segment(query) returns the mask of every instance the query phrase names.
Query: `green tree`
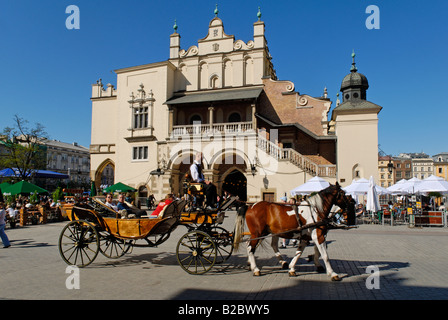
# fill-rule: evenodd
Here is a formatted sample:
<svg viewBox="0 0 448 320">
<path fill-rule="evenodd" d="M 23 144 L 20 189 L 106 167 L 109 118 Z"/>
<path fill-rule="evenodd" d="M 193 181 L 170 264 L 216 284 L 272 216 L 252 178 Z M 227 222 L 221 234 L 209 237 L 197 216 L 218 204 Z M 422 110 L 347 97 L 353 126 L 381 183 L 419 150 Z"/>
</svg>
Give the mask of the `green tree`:
<svg viewBox="0 0 448 320">
<path fill-rule="evenodd" d="M 14 117 L 14 127 L 6 127 L 3 131 L 1 140 L 5 148 L 5 151 L 0 158 L 0 168 L 6 168 L 17 169 L 19 178 L 23 180 L 30 180 L 36 170 L 46 168 L 46 156 L 45 147 L 39 142 L 43 139 L 46 138 L 47 134 L 44 128 L 40 123 L 36 123 L 34 127 L 28 127 L 28 121 L 16 115 Z"/>
</svg>

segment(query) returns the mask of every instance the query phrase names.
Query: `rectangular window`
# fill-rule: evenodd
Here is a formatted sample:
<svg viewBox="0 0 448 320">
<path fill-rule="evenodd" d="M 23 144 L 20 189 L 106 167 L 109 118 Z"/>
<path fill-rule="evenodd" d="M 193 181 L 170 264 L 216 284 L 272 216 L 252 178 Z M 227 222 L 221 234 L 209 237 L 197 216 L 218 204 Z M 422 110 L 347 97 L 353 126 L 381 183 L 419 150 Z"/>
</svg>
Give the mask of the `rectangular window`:
<svg viewBox="0 0 448 320">
<path fill-rule="evenodd" d="M 139 147 L 133 147 L 133 150 L 132 155 L 133 153 L 132 159 L 135 160 L 147 160 L 148 158 L 148 147 L 146 146 L 141 146 Z"/>
<path fill-rule="evenodd" d="M 137 107 L 133 109 L 134 115 L 133 113 L 134 118 L 133 125 L 134 129 L 140 129 L 147 128 L 148 126 L 148 107 Z"/>
</svg>

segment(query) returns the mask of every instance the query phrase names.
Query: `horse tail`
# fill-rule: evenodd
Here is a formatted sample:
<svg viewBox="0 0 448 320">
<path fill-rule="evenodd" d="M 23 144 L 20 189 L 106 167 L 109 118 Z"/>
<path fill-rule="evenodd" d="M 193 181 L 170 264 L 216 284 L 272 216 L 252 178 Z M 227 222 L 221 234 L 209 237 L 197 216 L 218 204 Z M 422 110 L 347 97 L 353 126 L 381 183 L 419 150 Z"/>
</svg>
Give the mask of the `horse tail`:
<svg viewBox="0 0 448 320">
<path fill-rule="evenodd" d="M 243 235 L 245 224 L 245 218 L 248 207 L 247 205 L 242 205 L 237 211 L 237 216 L 235 221 L 234 242 L 234 250 L 236 251 L 239 249 L 239 245 L 241 241 Z"/>
</svg>

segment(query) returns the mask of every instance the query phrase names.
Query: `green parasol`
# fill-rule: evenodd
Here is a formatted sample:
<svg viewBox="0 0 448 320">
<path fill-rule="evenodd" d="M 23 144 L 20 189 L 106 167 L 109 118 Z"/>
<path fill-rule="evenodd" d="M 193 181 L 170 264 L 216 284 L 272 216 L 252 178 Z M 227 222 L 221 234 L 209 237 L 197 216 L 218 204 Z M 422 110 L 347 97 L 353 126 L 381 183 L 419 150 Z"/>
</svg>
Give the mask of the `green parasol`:
<svg viewBox="0 0 448 320">
<path fill-rule="evenodd" d="M 137 190 L 120 182 L 113 185 L 108 187 L 109 188 L 104 189 L 104 192 L 117 192 L 121 193 L 126 192 L 136 192 Z"/>
<path fill-rule="evenodd" d="M 44 193 L 48 193 L 48 191 L 38 186 L 23 180 L 19 182 L 8 187 L 2 188 L 2 191 L 3 195 L 9 195 L 28 194 L 32 194 L 37 193 L 39 194 Z"/>
</svg>

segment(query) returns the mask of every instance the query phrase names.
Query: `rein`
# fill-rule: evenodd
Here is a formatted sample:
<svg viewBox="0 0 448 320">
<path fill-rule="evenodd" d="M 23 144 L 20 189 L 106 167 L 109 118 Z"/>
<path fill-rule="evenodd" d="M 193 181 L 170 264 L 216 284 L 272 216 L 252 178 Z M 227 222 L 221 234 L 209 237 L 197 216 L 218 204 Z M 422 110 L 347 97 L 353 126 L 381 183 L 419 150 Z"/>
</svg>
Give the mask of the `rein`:
<svg viewBox="0 0 448 320">
<path fill-rule="evenodd" d="M 268 234 L 270 235 L 254 238 L 252 238 L 248 240 L 243 240 L 239 242 L 239 243 L 251 241 L 255 240 L 264 239 L 269 237 L 278 236 L 286 233 L 293 232 L 301 232 L 302 230 L 320 226 L 325 225 L 331 225 L 331 221 L 327 220 L 322 220 L 320 221 L 307 224 L 294 229 L 289 230 L 274 234 Z"/>
</svg>

